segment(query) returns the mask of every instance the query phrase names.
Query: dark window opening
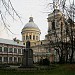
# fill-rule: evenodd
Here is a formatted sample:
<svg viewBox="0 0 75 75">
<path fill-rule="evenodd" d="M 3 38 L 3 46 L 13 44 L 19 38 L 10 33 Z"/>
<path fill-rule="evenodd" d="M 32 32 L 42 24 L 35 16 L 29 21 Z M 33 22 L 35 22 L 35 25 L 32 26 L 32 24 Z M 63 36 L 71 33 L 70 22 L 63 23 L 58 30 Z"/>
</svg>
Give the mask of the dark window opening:
<svg viewBox="0 0 75 75">
<path fill-rule="evenodd" d="M 4 47 L 4 52 L 7 53 L 8 53 L 8 48 L 6 47 Z"/>
<path fill-rule="evenodd" d="M 4 57 L 4 62 L 8 62 L 8 57 Z"/>
<path fill-rule="evenodd" d="M 31 36 L 30 34 L 30 38 L 31 40 Z"/>
<path fill-rule="evenodd" d="M 18 53 L 21 54 L 21 49 L 18 49 Z"/>
<path fill-rule="evenodd" d="M 9 62 L 12 62 L 12 57 L 9 57 Z"/>
<path fill-rule="evenodd" d="M 0 57 L 0 62 L 2 62 L 2 57 Z"/>
<path fill-rule="evenodd" d="M 25 45 L 25 43 L 22 44 Z"/>
<path fill-rule="evenodd" d="M 9 53 L 13 53 L 13 48 L 9 48 Z"/>
<path fill-rule="evenodd" d="M 17 53 L 17 49 L 15 47 L 14 49 L 14 53 Z"/>
<path fill-rule="evenodd" d="M 52 24 L 52 29 L 55 30 L 55 21 L 53 21 Z"/>
<path fill-rule="evenodd" d="M 2 52 L 2 47 L 0 47 L 0 52 Z"/>
<path fill-rule="evenodd" d="M 26 40 L 28 40 L 28 35 L 26 35 Z"/>
<path fill-rule="evenodd" d="M 33 35 L 33 40 L 35 40 L 35 35 Z"/>
</svg>

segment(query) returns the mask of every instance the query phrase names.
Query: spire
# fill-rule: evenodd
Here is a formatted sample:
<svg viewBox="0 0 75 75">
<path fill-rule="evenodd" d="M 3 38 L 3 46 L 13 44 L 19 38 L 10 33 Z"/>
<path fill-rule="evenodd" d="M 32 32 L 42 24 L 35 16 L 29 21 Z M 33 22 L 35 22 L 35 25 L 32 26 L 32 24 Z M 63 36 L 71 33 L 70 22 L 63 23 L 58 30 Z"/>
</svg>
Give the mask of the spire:
<svg viewBox="0 0 75 75">
<path fill-rule="evenodd" d="M 29 22 L 33 22 L 33 17 L 30 17 L 29 20 Z"/>
</svg>

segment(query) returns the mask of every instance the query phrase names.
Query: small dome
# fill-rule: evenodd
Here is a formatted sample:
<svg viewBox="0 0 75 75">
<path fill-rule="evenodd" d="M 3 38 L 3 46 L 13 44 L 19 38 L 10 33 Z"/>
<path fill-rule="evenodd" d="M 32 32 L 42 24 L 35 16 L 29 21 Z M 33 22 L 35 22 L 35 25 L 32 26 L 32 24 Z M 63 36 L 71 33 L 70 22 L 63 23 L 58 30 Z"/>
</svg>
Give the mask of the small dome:
<svg viewBox="0 0 75 75">
<path fill-rule="evenodd" d="M 30 17 L 29 20 L 29 22 L 25 25 L 23 29 L 28 28 L 34 28 L 40 30 L 36 24 L 34 23 L 33 18 L 34 17 Z"/>
<path fill-rule="evenodd" d="M 62 12 L 58 9 L 54 9 L 53 13 L 57 13 Z"/>
</svg>

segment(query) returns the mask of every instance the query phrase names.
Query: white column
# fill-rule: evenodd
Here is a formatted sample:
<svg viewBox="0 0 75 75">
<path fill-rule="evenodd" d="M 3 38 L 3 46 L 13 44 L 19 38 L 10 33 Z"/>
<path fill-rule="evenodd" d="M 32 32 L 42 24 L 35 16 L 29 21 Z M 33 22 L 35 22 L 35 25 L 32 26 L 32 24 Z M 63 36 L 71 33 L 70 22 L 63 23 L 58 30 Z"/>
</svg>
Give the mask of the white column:
<svg viewBox="0 0 75 75">
<path fill-rule="evenodd" d="M 21 50 L 21 55 L 22 53 L 22 48 Z"/>
<path fill-rule="evenodd" d="M 33 39 L 33 32 L 31 35 L 32 41 Z"/>
<path fill-rule="evenodd" d="M 29 34 L 28 32 L 28 36 L 29 38 Z"/>
<path fill-rule="evenodd" d="M 26 33 L 25 35 L 25 41 L 26 39 Z"/>
<path fill-rule="evenodd" d="M 8 54 L 9 52 L 9 46 L 8 48 Z"/>
<path fill-rule="evenodd" d="M 4 54 L 4 45 L 3 43 L 2 51 Z"/>
</svg>

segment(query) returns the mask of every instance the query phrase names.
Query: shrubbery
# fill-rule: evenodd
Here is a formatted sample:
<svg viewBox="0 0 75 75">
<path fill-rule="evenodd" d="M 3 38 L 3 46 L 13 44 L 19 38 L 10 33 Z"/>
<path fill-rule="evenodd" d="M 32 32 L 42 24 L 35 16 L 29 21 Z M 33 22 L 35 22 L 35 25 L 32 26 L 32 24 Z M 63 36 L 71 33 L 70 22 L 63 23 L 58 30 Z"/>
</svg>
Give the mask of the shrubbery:
<svg viewBox="0 0 75 75">
<path fill-rule="evenodd" d="M 49 59 L 45 58 L 46 59 L 40 59 L 40 60 L 39 64 L 42 65 L 50 65 L 50 63 Z"/>
</svg>

